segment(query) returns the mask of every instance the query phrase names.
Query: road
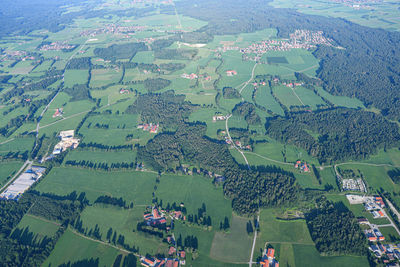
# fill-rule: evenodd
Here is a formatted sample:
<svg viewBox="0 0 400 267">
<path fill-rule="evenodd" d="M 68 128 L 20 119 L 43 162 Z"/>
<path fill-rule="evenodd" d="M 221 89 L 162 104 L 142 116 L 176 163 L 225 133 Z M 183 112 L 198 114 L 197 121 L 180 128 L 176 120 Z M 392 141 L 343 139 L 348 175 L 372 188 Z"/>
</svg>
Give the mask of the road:
<svg viewBox="0 0 400 267">
<path fill-rule="evenodd" d="M 231 142 L 232 146 L 242 155 L 249 169 L 250 169 L 250 167 L 247 159 L 243 152 L 235 145 L 231 137 L 229 131 L 228 122 L 229 118 L 233 115 L 231 114 L 227 116 L 225 121 L 226 123 L 226 130 L 228 137 Z"/>
<path fill-rule="evenodd" d="M 251 78 L 246 82 L 245 83 L 239 91 L 239 93 L 242 93 L 243 89 L 252 81 L 254 77 L 254 73 L 257 65 L 259 64 L 257 63 L 256 62 L 252 70 Z"/>
<path fill-rule="evenodd" d="M 254 251 L 256 243 L 257 235 L 257 227 L 255 227 L 253 242 L 252 248 L 249 261 L 249 267 L 252 267 L 253 262 L 254 264 L 253 259 Z M 257 223 L 259 226 L 259 212 L 258 210 L 257 219 Z"/>
<path fill-rule="evenodd" d="M 28 168 L 32 165 L 33 161 L 29 161 L 28 159 L 18 171 L 0 190 L 0 192 L 1 192 L 9 186 L 19 175 L 28 165 Z"/>
</svg>

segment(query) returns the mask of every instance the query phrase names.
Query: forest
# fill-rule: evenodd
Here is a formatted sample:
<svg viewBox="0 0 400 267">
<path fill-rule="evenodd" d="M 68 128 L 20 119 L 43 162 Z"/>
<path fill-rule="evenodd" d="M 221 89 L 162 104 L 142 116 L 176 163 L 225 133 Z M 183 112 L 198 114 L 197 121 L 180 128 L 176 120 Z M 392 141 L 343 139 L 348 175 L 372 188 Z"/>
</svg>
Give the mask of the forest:
<svg viewBox="0 0 400 267">
<path fill-rule="evenodd" d="M 400 136 L 398 126 L 394 123 L 388 121 L 381 115 L 372 112 L 343 108 L 330 109 L 313 112 L 291 113 L 286 117 L 276 117 L 267 119 L 266 128 L 268 134 L 278 141 L 295 145 L 304 149 L 311 155 L 316 157 L 322 162 L 327 163 L 352 159 L 363 159 L 376 152 L 381 148 L 389 148 L 399 144 Z"/>
<path fill-rule="evenodd" d="M 315 243 L 317 250 L 323 255 L 366 255 L 366 240 L 365 236 L 362 232 L 357 220 L 354 216 L 352 212 L 348 210 L 346 206 L 341 202 L 334 203 L 326 200 L 324 197 L 317 201 L 317 208 L 311 210 L 306 216 L 307 225 L 309 229 L 312 238 Z"/>
</svg>

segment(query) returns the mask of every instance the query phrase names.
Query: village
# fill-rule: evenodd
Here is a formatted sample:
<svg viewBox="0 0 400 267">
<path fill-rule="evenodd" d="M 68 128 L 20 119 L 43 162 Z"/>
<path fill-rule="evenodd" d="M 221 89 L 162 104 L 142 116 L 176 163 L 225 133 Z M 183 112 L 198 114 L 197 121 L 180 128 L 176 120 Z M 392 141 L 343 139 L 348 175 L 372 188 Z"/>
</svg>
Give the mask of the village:
<svg viewBox="0 0 400 267">
<path fill-rule="evenodd" d="M 364 229 L 363 231 L 365 235 L 369 242 L 369 248 L 377 258 L 383 258 L 383 262 L 387 264 L 393 263 L 393 261 L 397 261 L 397 265 L 400 261 L 400 244 L 394 244 L 386 241 L 385 237 L 380 230 L 380 228 L 385 227 L 393 227 L 398 232 L 397 226 L 393 223 L 391 219 L 387 214 L 385 210 L 386 206 L 384 201 L 382 197 L 378 196 L 345 195 L 349 201 L 350 205 L 362 204 L 366 212 L 370 213 L 374 219 L 385 218 L 391 223 L 383 225 L 378 225 L 370 222 L 367 218 L 363 217 L 359 217 L 358 221 L 360 225 Z"/>
<path fill-rule="evenodd" d="M 289 39 L 275 40 L 277 39 L 266 40 L 259 42 L 254 43 L 249 46 L 245 48 L 241 48 L 238 46 L 234 46 L 230 43 L 223 43 L 223 46 L 218 48 L 215 52 L 222 53 L 229 51 L 240 51 L 243 55 L 243 60 L 249 60 L 256 61 L 260 60 L 262 55 L 270 51 L 289 51 L 293 49 L 304 49 L 308 50 L 314 48 L 318 45 L 332 46 L 332 40 L 325 37 L 323 31 L 297 30 L 295 32 L 289 35 Z"/>
<path fill-rule="evenodd" d="M 76 48 L 78 46 L 69 44 L 68 45 L 66 41 L 62 42 L 53 42 L 49 44 L 45 44 L 40 47 L 40 51 L 55 51 L 68 50 L 72 50 Z"/>
<path fill-rule="evenodd" d="M 113 24 L 108 24 L 110 25 L 105 25 L 104 27 L 95 29 L 87 30 L 81 32 L 80 35 L 83 36 L 95 37 L 96 35 L 103 34 L 124 35 L 128 35 L 128 36 L 136 32 L 144 31 L 147 27 L 145 26 L 121 26 Z"/>
</svg>

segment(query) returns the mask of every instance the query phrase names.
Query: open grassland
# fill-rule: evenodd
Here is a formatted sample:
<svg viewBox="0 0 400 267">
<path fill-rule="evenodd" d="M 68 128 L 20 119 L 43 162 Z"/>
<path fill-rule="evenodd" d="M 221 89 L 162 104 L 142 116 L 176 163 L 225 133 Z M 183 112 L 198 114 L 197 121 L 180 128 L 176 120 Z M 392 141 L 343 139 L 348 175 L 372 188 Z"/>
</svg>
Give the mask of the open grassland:
<svg viewBox="0 0 400 267">
<path fill-rule="evenodd" d="M 107 172 L 101 171 L 96 171 L 78 168 L 57 167 L 52 169 L 50 173 L 39 183 L 36 189 L 42 192 L 47 192 L 61 195 L 65 195 L 74 191 L 81 192 L 85 192 L 88 199 L 92 202 L 96 200 L 99 196 L 106 195 L 116 197 L 122 197 L 129 202 L 133 201 L 136 206 L 136 204 L 145 205 L 151 203 L 153 189 L 156 178 L 156 173 L 133 171 Z"/>
<path fill-rule="evenodd" d="M 69 116 L 51 123 L 45 124 L 40 124 L 40 129 L 39 136 L 41 136 L 45 134 L 46 136 L 50 136 L 54 134 L 58 134 L 60 131 L 67 130 L 75 129 L 82 120 L 86 114 L 90 110 L 86 111 Z M 34 128 L 30 130 L 34 130 L 36 128 L 32 127 Z"/>
<path fill-rule="evenodd" d="M 319 87 L 316 88 L 320 95 L 337 106 L 341 106 L 351 108 L 357 108 L 361 107 L 362 108 L 364 107 L 363 103 L 359 100 L 355 98 L 352 98 L 344 96 L 335 96 L 330 94 L 326 91 Z"/>
<path fill-rule="evenodd" d="M 116 68 L 114 69 L 95 69 L 91 71 L 91 74 L 90 87 L 94 88 L 99 87 L 105 86 L 109 84 L 116 83 L 121 79 L 122 73 L 122 69 Z"/>
<path fill-rule="evenodd" d="M 95 151 L 77 150 L 73 150 L 68 153 L 65 159 L 66 161 L 71 160 L 81 161 L 82 160 L 89 160 L 95 163 L 102 163 L 104 162 L 109 164 L 116 163 L 126 162 L 130 163 L 131 162 L 135 162 L 136 158 L 136 151 L 120 151 L 116 152 L 110 151 Z"/>
<path fill-rule="evenodd" d="M 132 62 L 141 63 L 143 63 L 148 64 L 153 63 L 154 59 L 154 52 L 152 51 L 141 51 L 136 54 L 134 58 L 133 56 Z"/>
<path fill-rule="evenodd" d="M 31 149 L 32 148 L 35 141 L 36 140 L 32 137 L 25 137 L 21 138 L 16 138 L 11 141 L 8 142 L 1 145 L 0 146 L 0 153 L 2 154 L 6 154 L 9 152 L 14 152 L 21 151 L 23 152 Z"/>
<path fill-rule="evenodd" d="M 303 106 L 302 100 L 297 96 L 295 94 L 292 89 L 285 86 L 274 86 L 273 88 L 273 92 L 280 101 L 283 104 L 289 108 L 291 106 Z"/>
<path fill-rule="evenodd" d="M 326 105 L 326 103 L 317 95 L 311 90 L 303 87 L 296 87 L 294 90 L 294 92 L 301 100 L 304 104 L 309 106 L 313 108 L 313 109 L 317 109 L 317 106 L 320 105 Z"/>
<path fill-rule="evenodd" d="M 77 235 L 70 230 L 68 228 L 65 233 L 61 236 L 53 250 L 42 266 L 57 266 L 64 263 L 71 262 L 75 262 L 80 260 L 94 258 L 94 259 L 99 258 L 100 266 L 112 266 L 114 260 L 119 253 L 118 250 L 110 246 L 91 240 L 85 238 Z"/>
<path fill-rule="evenodd" d="M 17 63 L 14 67 L 9 69 L 9 73 L 13 75 L 23 75 L 27 74 L 35 67 L 36 63 L 33 61 L 28 60 L 26 61 L 21 61 Z"/>
<path fill-rule="evenodd" d="M 218 130 L 224 130 L 225 128 L 225 121 L 218 121 L 214 122 L 213 120 L 213 116 L 218 112 L 217 109 L 203 108 L 201 108 L 190 114 L 189 121 L 194 122 L 198 121 L 207 123 L 207 130 L 206 135 L 212 138 L 218 138 L 217 134 Z M 225 115 L 226 111 L 221 113 Z"/>
<path fill-rule="evenodd" d="M 65 71 L 64 79 L 66 88 L 67 87 L 73 87 L 73 85 L 78 84 L 87 84 L 88 82 L 89 74 L 88 70 L 73 70 L 69 69 Z"/>
<path fill-rule="evenodd" d="M 355 256 L 321 256 L 316 249 L 314 245 L 293 244 L 294 257 L 295 265 L 297 267 L 314 267 L 324 266 L 329 267 L 344 266 L 361 267 L 368 266 L 368 262 L 367 257 Z"/>
<path fill-rule="evenodd" d="M 87 119 L 80 131 L 80 133 L 84 136 L 83 141 L 86 143 L 92 142 L 110 145 L 122 145 L 135 143 L 139 143 L 143 145 L 150 139 L 156 135 L 154 134 L 137 128 L 138 122 L 137 115 L 101 115 L 97 116 L 92 116 Z M 130 139 L 126 139 L 127 135 L 132 135 Z M 108 128 L 101 127 L 101 125 L 108 125 Z"/>
<path fill-rule="evenodd" d="M 270 88 L 267 86 L 260 86 L 257 91 L 255 99 L 257 104 L 258 104 L 275 113 L 276 114 L 283 116 L 284 112 L 280 105 L 279 105 L 273 97 L 270 92 Z"/>
<path fill-rule="evenodd" d="M 167 207 L 167 203 L 174 203 L 178 204 L 182 202 L 186 207 L 188 214 L 198 214 L 198 209 L 202 207 L 202 203 L 206 204 L 207 216 L 211 216 L 213 228 L 218 228 L 220 222 L 224 220 L 225 216 L 230 219 L 232 213 L 231 202 L 230 200 L 225 198 L 221 187 L 215 187 L 212 183 L 211 179 L 196 175 L 192 176 L 186 175 L 187 176 L 171 175 L 162 175 L 155 194 L 158 199 L 163 201 L 163 207 Z"/>
<path fill-rule="evenodd" d="M 23 230 L 27 227 L 30 232 L 32 232 L 37 243 L 40 243 L 45 237 L 50 238 L 56 233 L 60 226 L 60 225 L 54 222 L 48 221 L 41 218 L 29 214 L 25 214 L 24 216 L 16 227 L 17 228 L 21 230 Z"/>
<path fill-rule="evenodd" d="M 250 61 L 242 61 L 242 56 L 240 52 L 236 51 L 228 51 L 222 54 L 223 64 L 219 69 L 218 72 L 221 76 L 221 79 L 218 84 L 219 87 L 222 88 L 226 86 L 229 86 L 237 88 L 242 84 L 248 81 L 251 77 L 252 70 L 255 64 L 254 62 Z M 226 71 L 233 70 L 237 71 L 237 75 L 231 76 L 227 76 Z"/>
<path fill-rule="evenodd" d="M 233 215 L 231 222 L 231 226 L 228 233 L 218 232 L 215 233 L 214 238 L 212 244 L 210 255 L 213 258 L 223 262 L 244 262 L 248 261 L 251 250 L 252 244 L 252 236 L 247 234 L 246 229 L 246 224 L 249 220 L 249 218 L 244 218 Z M 227 255 L 231 255 L 228 258 Z"/>
<path fill-rule="evenodd" d="M 9 179 L 22 167 L 23 163 L 19 161 L 13 161 L 9 162 L 1 162 L 0 165 L 0 186 L 3 186 L 6 182 Z"/>
<path fill-rule="evenodd" d="M 380 227 L 379 229 L 384 237 L 385 237 L 386 242 L 398 242 L 398 241 L 400 238 L 399 234 L 397 232 L 394 227 L 390 226 L 391 227 Z"/>
<path fill-rule="evenodd" d="M 107 238 L 107 232 L 110 228 L 117 233 L 117 237 L 120 234 L 125 237 L 125 243 L 139 248 L 140 253 L 144 255 L 147 253 L 154 255 L 158 253 L 163 254 L 167 254 L 168 247 L 166 243 L 163 243 L 160 238 L 149 235 L 135 230 L 138 223 L 143 221 L 143 215 L 146 208 L 142 206 L 131 209 L 124 209 L 106 205 L 95 204 L 94 206 L 89 206 L 82 212 L 81 217 L 83 224 L 83 228 L 94 229 L 96 224 L 97 224 L 100 229 L 100 233 L 103 241 L 108 242 Z"/>
</svg>

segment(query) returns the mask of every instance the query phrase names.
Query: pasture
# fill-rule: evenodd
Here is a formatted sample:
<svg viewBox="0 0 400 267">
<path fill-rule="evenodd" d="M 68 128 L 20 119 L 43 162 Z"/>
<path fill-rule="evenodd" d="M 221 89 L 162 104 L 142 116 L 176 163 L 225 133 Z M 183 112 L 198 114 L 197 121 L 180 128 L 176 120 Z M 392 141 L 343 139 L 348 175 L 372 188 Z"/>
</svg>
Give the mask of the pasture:
<svg viewBox="0 0 400 267">
<path fill-rule="evenodd" d="M 284 112 L 280 105 L 279 105 L 273 97 L 270 92 L 270 88 L 267 86 L 260 86 L 257 91 L 255 99 L 257 104 L 258 104 L 264 107 L 268 110 L 270 110 L 276 114 L 284 116 Z"/>
<path fill-rule="evenodd" d="M 117 68 L 109 69 L 97 69 L 91 70 L 91 78 L 89 86 L 93 88 L 105 86 L 109 84 L 113 84 L 118 82 L 121 79 L 122 75 L 122 69 L 120 69 L 116 67 Z"/>
<path fill-rule="evenodd" d="M 89 72 L 88 70 L 76 70 L 68 69 L 66 70 L 65 71 L 64 78 L 64 82 L 66 87 L 72 87 L 76 84 L 88 84 Z"/>
<path fill-rule="evenodd" d="M 0 187 L 4 185 L 12 176 L 16 174 L 17 171 L 22 167 L 23 163 L 24 162 L 16 161 L 12 161 L 10 162 L 0 162 Z"/>
<path fill-rule="evenodd" d="M 120 151 L 116 152 L 108 151 L 91 151 L 81 150 L 73 150 L 68 153 L 65 159 L 66 161 L 71 160 L 81 161 L 82 160 L 89 160 L 95 163 L 101 163 L 105 162 L 109 164 L 116 163 L 126 162 L 130 163 L 131 162 L 135 162 L 136 158 L 136 151 Z"/>
<path fill-rule="evenodd" d="M 162 240 L 156 237 L 135 230 L 138 223 L 143 221 L 143 215 L 145 210 L 144 206 L 135 207 L 132 209 L 124 209 L 108 205 L 96 204 L 93 206 L 89 206 L 82 212 L 81 217 L 84 228 L 94 229 L 96 224 L 97 224 L 100 229 L 100 233 L 103 241 L 107 242 L 107 231 L 111 228 L 117 233 L 117 237 L 120 234 L 125 237 L 125 243 L 131 246 L 139 247 L 140 252 L 144 255 L 147 253 L 154 255 L 158 253 L 163 254 L 167 254 L 168 247 L 166 243 L 161 242 Z"/>
<path fill-rule="evenodd" d="M 75 262 L 80 260 L 94 258 L 94 259 L 99 258 L 99 264 L 102 266 L 112 266 L 114 260 L 119 253 L 119 250 L 108 245 L 100 243 L 96 241 L 85 238 L 76 234 L 71 230 L 67 229 L 63 235 L 59 239 L 50 255 L 42 265 L 43 266 L 57 266 L 64 263 L 71 262 Z"/>
<path fill-rule="evenodd" d="M 36 190 L 42 192 L 53 193 L 59 195 L 65 195 L 74 191 L 81 192 L 85 192 L 89 201 L 94 202 L 99 196 L 106 195 L 116 197 L 122 197 L 129 202 L 134 202 L 135 205 L 146 205 L 151 202 L 156 178 L 156 173 L 133 171 L 115 171 L 111 172 L 97 171 L 79 168 L 65 167 L 58 167 L 52 169 L 48 175 L 36 186 Z"/>
<path fill-rule="evenodd" d="M 249 256 L 251 251 L 252 243 L 252 235 L 248 235 L 246 231 L 246 224 L 249 220 L 249 218 L 244 218 L 233 215 L 231 222 L 231 226 L 228 233 L 220 232 L 216 232 L 214 236 L 210 253 L 211 258 L 224 262 L 245 262 L 249 260 Z"/>
<path fill-rule="evenodd" d="M 50 238 L 54 236 L 58 229 L 59 229 L 60 225 L 54 222 L 49 221 L 32 215 L 28 213 L 24 215 L 24 216 L 16 227 L 17 228 L 21 230 L 23 230 L 27 227 L 30 232 L 32 232 L 37 243 L 40 243 L 45 237 Z"/>
</svg>

